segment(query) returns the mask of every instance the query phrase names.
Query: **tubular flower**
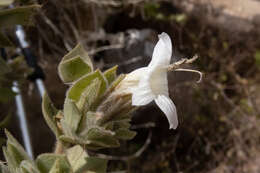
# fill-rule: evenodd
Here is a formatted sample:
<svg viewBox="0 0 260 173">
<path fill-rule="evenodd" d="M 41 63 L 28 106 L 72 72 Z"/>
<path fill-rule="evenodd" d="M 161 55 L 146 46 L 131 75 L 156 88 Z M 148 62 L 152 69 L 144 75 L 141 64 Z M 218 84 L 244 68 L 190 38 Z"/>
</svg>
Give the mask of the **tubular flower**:
<svg viewBox="0 0 260 173">
<path fill-rule="evenodd" d="M 132 93 L 132 106 L 142 106 L 148 104 L 154 100 L 158 107 L 163 111 L 166 116 L 168 120 L 170 125 L 170 129 L 176 129 L 178 125 L 178 121 L 176 108 L 173 102 L 169 97 L 168 85 L 167 74 L 167 69 L 170 64 L 171 57 L 172 53 L 172 45 L 170 37 L 165 33 L 159 34 L 159 40 L 156 45 L 154 49 L 151 61 L 147 67 L 140 68 L 135 70 L 127 75 L 119 85 L 117 89 L 121 93 Z"/>
</svg>

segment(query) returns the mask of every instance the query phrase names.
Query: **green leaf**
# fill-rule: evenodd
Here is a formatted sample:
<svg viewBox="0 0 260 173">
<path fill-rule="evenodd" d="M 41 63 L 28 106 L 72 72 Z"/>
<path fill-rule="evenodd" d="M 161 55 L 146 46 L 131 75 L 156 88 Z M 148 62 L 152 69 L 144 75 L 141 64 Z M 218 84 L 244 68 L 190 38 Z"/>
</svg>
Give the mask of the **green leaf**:
<svg viewBox="0 0 260 173">
<path fill-rule="evenodd" d="M 62 173 L 67 173 L 71 172 L 69 163 L 68 162 L 65 156 L 66 155 L 60 155 L 49 153 L 45 154 L 42 154 L 36 158 L 36 164 L 41 173 L 47 173 L 51 170 L 54 165 L 57 159 L 58 161 L 59 159 L 59 163 L 60 171 Z"/>
<path fill-rule="evenodd" d="M 82 170 L 86 164 L 87 163 L 85 159 L 85 158 L 89 156 L 87 154 L 84 150 L 80 145 L 77 145 L 71 148 L 66 151 L 67 160 L 68 160 L 71 166 L 74 173 L 79 173 L 84 171 Z"/>
<path fill-rule="evenodd" d="M 43 97 L 42 104 L 42 109 L 44 118 L 48 125 L 55 134 L 57 138 L 60 134 L 60 132 L 56 124 L 55 117 L 57 115 L 58 111 L 54 106 L 49 97 L 49 96 L 45 93 Z"/>
<path fill-rule="evenodd" d="M 23 148 L 11 134 L 6 130 L 5 131 L 7 138 L 7 147 L 3 147 L 3 150 L 6 161 L 7 159 L 8 166 L 12 169 L 18 168 L 23 160 L 30 160 L 30 158 Z"/>
<path fill-rule="evenodd" d="M 115 130 L 122 128 L 126 128 L 126 129 L 130 128 L 131 124 L 130 123 L 131 119 L 122 119 L 124 120 L 113 121 L 114 123 L 114 129 L 117 129 Z"/>
<path fill-rule="evenodd" d="M 109 69 L 104 72 L 104 76 L 105 76 L 107 80 L 109 85 L 115 80 L 117 75 L 116 76 L 116 72 L 118 67 L 117 65 Z"/>
<path fill-rule="evenodd" d="M 125 77 L 127 75 L 124 74 L 119 75 L 112 83 L 111 83 L 106 91 L 103 96 L 105 98 L 109 96 L 107 95 L 110 95 L 120 83 Z"/>
<path fill-rule="evenodd" d="M 125 128 L 120 128 L 122 129 L 119 129 L 115 131 L 116 135 L 115 134 L 116 138 L 124 140 L 130 140 L 132 139 L 136 136 L 136 132 L 132 131 L 129 130 Z"/>
<path fill-rule="evenodd" d="M 75 103 L 75 102 L 69 99 L 67 99 L 65 100 L 64 109 L 64 119 L 65 121 L 70 127 L 73 132 L 76 132 L 77 128 L 82 116 Z"/>
<path fill-rule="evenodd" d="M 12 9 L 8 9 L 2 10 L 0 12 L 0 26 L 5 27 L 11 27 L 19 24 L 22 25 L 30 24 L 31 23 L 31 19 L 32 15 L 41 7 L 38 5 L 31 5 L 29 6 L 17 7 Z"/>
<path fill-rule="evenodd" d="M 77 138 L 76 134 L 73 130 L 72 132 L 72 129 L 63 118 L 60 122 L 62 129 L 62 130 L 65 135 L 66 136 L 71 138 L 72 139 L 76 140 Z"/>
<path fill-rule="evenodd" d="M 2 33 L 0 31 L 0 47 L 8 47 L 13 46 L 12 42 L 10 41 L 8 37 L 7 37 Z"/>
<path fill-rule="evenodd" d="M 82 93 L 78 102 L 77 101 L 77 106 L 81 112 L 86 113 L 93 103 L 95 102 L 99 95 L 100 85 L 101 87 L 101 81 L 97 79 L 95 79 Z"/>
<path fill-rule="evenodd" d="M 93 69 L 93 65 L 90 58 L 89 57 L 83 46 L 79 43 L 78 45 L 67 54 L 63 57 L 62 61 L 64 61 L 70 59 L 74 57 L 80 56 L 86 64 L 87 63 L 91 68 L 92 69 Z"/>
<path fill-rule="evenodd" d="M 40 172 L 37 168 L 32 161 L 28 160 L 23 160 L 21 163 L 20 167 L 23 171 L 25 173 L 40 173 Z"/>
<path fill-rule="evenodd" d="M 59 75 L 61 79 L 65 82 L 71 82 L 88 73 L 92 71 L 93 71 L 93 65 L 91 61 L 91 60 L 81 44 L 79 44 L 67 54 L 64 56 L 58 67 Z M 84 69 L 85 66 L 88 69 Z"/>
<path fill-rule="evenodd" d="M 78 132 L 79 131 L 80 136 L 85 136 L 88 132 L 89 129 L 93 127 L 97 127 L 96 122 L 101 118 L 102 114 L 99 112 L 92 112 L 90 111 L 88 112 L 84 115 L 80 124 L 79 128 Z"/>
<path fill-rule="evenodd" d="M 8 6 L 14 2 L 14 0 L 1 0 L 0 2 L 0 6 Z"/>
<path fill-rule="evenodd" d="M 60 165 L 60 159 L 56 159 L 56 160 L 53 165 L 50 171 L 48 172 L 51 173 L 60 173 L 61 172 Z"/>
<path fill-rule="evenodd" d="M 68 91 L 67 93 L 67 97 L 77 102 L 78 101 L 79 101 L 81 95 L 88 86 L 96 79 L 98 79 L 101 83 L 101 85 L 99 91 L 99 95 L 102 95 L 105 91 L 107 87 L 107 82 L 102 74 L 99 70 L 96 70 L 95 72 L 88 74 L 84 76 L 77 81 L 71 87 Z"/>
<path fill-rule="evenodd" d="M 0 87 L 0 94 L 1 92 L 0 97 L 0 102 L 5 103 L 6 103 L 15 97 L 16 93 L 12 91 L 14 90 L 10 89 L 12 88 Z"/>
<path fill-rule="evenodd" d="M 11 170 L 14 170 L 19 166 L 12 155 L 10 155 L 12 154 L 8 152 L 6 147 L 3 147 L 2 149 L 5 159 L 8 164 L 8 168 Z"/>
<path fill-rule="evenodd" d="M 87 159 L 86 157 L 87 165 L 86 167 L 89 172 L 86 173 L 106 173 L 107 167 L 107 163 L 108 161 L 104 159 L 95 157 L 88 157 Z"/>
<path fill-rule="evenodd" d="M 59 75 L 62 80 L 62 81 L 66 83 L 75 81 L 84 75 L 91 72 L 92 71 L 92 67 L 91 67 L 87 64 L 86 64 L 82 58 L 78 56 L 79 57 L 74 57 L 72 58 L 61 62 L 58 67 L 58 71 Z"/>
<path fill-rule="evenodd" d="M 61 141 L 73 144 L 77 144 L 78 143 L 83 144 L 79 142 L 78 141 L 78 140 L 72 137 L 64 135 L 60 135 L 59 138 Z"/>
<path fill-rule="evenodd" d="M 89 157 L 87 153 L 85 151 L 80 145 L 77 145 L 67 150 L 66 155 L 69 162 L 71 166 L 74 173 L 83 173 L 81 172 L 90 173 L 105 173 L 107 168 L 107 160 L 99 158 L 93 157 Z"/>
<path fill-rule="evenodd" d="M 119 147 L 120 145 L 120 144 L 117 139 L 114 138 L 114 132 L 102 129 L 95 127 L 90 129 L 89 129 L 87 134 L 86 136 L 87 140 L 88 140 L 93 144 L 106 148 L 110 148 Z"/>
</svg>

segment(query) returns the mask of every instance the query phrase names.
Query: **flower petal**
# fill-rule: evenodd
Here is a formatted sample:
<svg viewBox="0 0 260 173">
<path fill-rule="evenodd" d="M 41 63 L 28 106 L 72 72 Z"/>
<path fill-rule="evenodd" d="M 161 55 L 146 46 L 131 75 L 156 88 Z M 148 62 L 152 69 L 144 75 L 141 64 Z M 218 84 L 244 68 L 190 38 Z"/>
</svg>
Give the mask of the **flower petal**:
<svg viewBox="0 0 260 173">
<path fill-rule="evenodd" d="M 174 104 L 170 98 L 166 96 L 162 95 L 159 95 L 155 100 L 155 101 L 158 106 L 165 114 L 168 120 L 170 125 L 170 129 L 176 129 L 178 125 L 178 121 L 176 108 Z"/>
<path fill-rule="evenodd" d="M 167 34 L 163 32 L 163 33 L 158 36 L 159 38 L 159 40 L 156 45 L 153 52 L 152 59 L 148 67 L 155 66 L 165 66 L 169 65 L 171 59 L 172 53 L 172 45 L 171 40 L 168 34 Z"/>
<path fill-rule="evenodd" d="M 139 68 L 126 75 L 126 76 L 120 83 L 117 87 L 116 90 L 117 93 L 123 93 L 127 94 L 128 93 L 132 93 L 139 85 L 140 78 L 145 74 L 147 73 L 148 69 L 147 67 L 142 67 L 144 68 Z"/>
<path fill-rule="evenodd" d="M 158 68 L 150 68 L 148 74 L 151 73 L 151 74 L 149 78 L 150 87 L 154 95 L 164 95 L 168 96 L 168 84 L 167 73 L 167 69 L 163 68 L 156 67 Z M 141 81 L 142 83 L 142 80 Z"/>
<path fill-rule="evenodd" d="M 146 67 L 141 67 L 143 68 L 139 68 L 126 75 L 126 78 L 125 76 L 124 81 L 138 81 L 139 83 L 140 78 L 146 73 L 147 73 L 148 68 Z"/>
<path fill-rule="evenodd" d="M 154 98 L 155 100 L 155 96 L 150 87 L 149 78 L 150 75 L 146 73 L 145 75 L 144 73 L 144 78 L 141 79 L 139 83 L 138 87 L 137 87 L 132 90 L 132 105 L 139 106 L 145 105 L 150 103 Z"/>
</svg>

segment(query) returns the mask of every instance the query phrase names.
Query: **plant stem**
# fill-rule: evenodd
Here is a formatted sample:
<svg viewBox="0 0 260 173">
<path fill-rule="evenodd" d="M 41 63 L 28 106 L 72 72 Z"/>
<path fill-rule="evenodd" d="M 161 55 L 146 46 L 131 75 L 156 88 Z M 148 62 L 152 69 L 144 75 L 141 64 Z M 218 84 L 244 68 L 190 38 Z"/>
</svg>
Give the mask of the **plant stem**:
<svg viewBox="0 0 260 173">
<path fill-rule="evenodd" d="M 54 153 L 56 154 L 60 154 L 64 153 L 64 146 L 62 141 L 58 140 L 57 140 Z"/>
</svg>

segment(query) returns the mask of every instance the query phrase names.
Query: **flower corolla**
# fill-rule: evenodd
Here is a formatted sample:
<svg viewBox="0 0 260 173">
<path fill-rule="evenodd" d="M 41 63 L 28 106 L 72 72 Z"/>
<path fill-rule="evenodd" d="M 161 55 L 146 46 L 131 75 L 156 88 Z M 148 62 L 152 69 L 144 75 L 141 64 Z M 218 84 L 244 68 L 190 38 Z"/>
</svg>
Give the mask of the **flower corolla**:
<svg viewBox="0 0 260 173">
<path fill-rule="evenodd" d="M 167 70 L 170 63 L 171 58 L 172 54 L 172 45 L 170 37 L 164 32 L 159 35 L 159 40 L 155 46 L 152 56 L 152 59 L 148 66 L 137 69 L 126 75 L 126 77 L 121 82 L 118 87 L 120 92 L 128 93 L 132 93 L 132 106 L 142 106 L 148 104 L 154 100 L 157 105 L 162 111 L 166 116 L 170 125 L 170 129 L 176 129 L 178 125 L 178 121 L 176 108 L 173 102 L 170 98 L 169 95 L 168 87 Z"/>
</svg>

